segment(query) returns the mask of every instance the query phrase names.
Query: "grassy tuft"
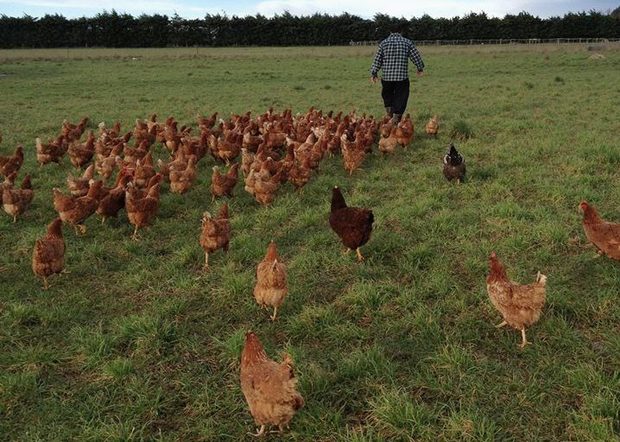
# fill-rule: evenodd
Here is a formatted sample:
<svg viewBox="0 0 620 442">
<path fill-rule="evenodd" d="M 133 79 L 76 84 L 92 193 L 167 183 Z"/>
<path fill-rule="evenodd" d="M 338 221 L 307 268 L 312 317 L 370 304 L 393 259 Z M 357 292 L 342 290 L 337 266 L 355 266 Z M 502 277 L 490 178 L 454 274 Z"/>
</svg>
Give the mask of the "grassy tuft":
<svg viewBox="0 0 620 442">
<path fill-rule="evenodd" d="M 468 140 L 473 137 L 473 132 L 470 124 L 463 120 L 457 120 L 453 125 L 449 135 L 450 138 L 459 140 L 464 141 Z"/>
</svg>

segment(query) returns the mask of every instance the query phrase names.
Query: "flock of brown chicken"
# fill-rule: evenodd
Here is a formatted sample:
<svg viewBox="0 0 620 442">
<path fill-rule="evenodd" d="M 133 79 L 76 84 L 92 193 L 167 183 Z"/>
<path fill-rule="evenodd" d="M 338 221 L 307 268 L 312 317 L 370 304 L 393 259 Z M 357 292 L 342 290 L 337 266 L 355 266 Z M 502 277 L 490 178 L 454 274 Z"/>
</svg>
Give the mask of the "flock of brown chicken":
<svg viewBox="0 0 620 442">
<path fill-rule="evenodd" d="M 99 123 L 98 135 L 91 129 L 82 141 L 88 122 L 86 117 L 77 124 L 63 122 L 59 136 L 46 142 L 36 138 L 36 159 L 41 166 L 52 162 L 59 163 L 66 154 L 75 168 L 86 167 L 81 176 L 67 176 L 67 191 L 52 189 L 54 207 L 59 216 L 49 224 L 46 235 L 36 241 L 32 258 L 32 269 L 48 288 L 48 277 L 63 272 L 65 247 L 62 230 L 62 223 L 72 225 L 79 234 L 86 233 L 85 220 L 95 213 L 101 216 L 102 222 L 124 210 L 134 229 L 132 238 L 137 239 L 139 230 L 153 222 L 158 212 L 163 181 L 169 182 L 170 192 L 182 194 L 190 190 L 196 180 L 198 163 L 208 154 L 229 168 L 223 172 L 215 165 L 211 179 L 211 198 L 232 197 L 241 168 L 246 190 L 262 205 L 271 204 L 282 184 L 289 182 L 298 190 L 311 179 L 325 156 L 341 153 L 345 169 L 350 173 L 359 168 L 379 137 L 378 148 L 383 153 L 393 153 L 397 146 L 407 147 L 413 139 L 414 127 L 409 114 L 399 123 L 386 117 L 378 121 L 365 115 L 324 113 L 312 108 L 305 114 L 293 117 L 290 109 L 278 114 L 271 110 L 253 119 L 250 113 L 234 115 L 227 121 L 217 120 L 217 113 L 209 117 L 198 116 L 199 137 L 192 137 L 190 126 L 180 126 L 173 117 L 159 123 L 155 114 L 147 120 L 136 120 L 133 130 L 123 134 L 119 121 L 111 127 Z M 276 425 L 281 431 L 305 402 L 296 388 L 292 359 L 286 355 L 280 364 L 268 358 L 255 333 L 247 333 L 241 361 L 241 385 L 252 415 L 260 428 L 258 435 L 264 434 L 267 425 Z M 522 347 L 527 344 L 525 330 L 539 319 L 545 300 L 546 276 L 539 273 L 534 284 L 522 285 L 511 281 L 498 257 L 493 252 L 489 259 L 487 288 L 490 299 L 504 319 L 499 326 L 509 325 L 522 333 Z M 355 250 L 359 260 L 364 259 L 359 249 L 370 239 L 374 217 L 373 212 L 365 208 L 348 207 L 339 187 L 332 189 L 329 224 L 347 249 Z M 272 321 L 288 293 L 286 266 L 279 257 L 276 244 L 271 241 L 264 258 L 257 267 L 254 296 L 259 306 L 273 308 Z M 29 206 L 34 197 L 30 176 L 26 174 L 20 188 L 15 188 L 15 180 L 24 160 L 23 146 L 18 146 L 13 155 L 0 157 L 0 174 L 6 178 L 2 186 L 3 208 L 15 221 Z M 587 237 L 603 254 L 620 261 L 620 225 L 604 221 L 586 201 L 579 205 L 584 214 L 583 226 Z M 228 250 L 231 232 L 228 205 L 223 202 L 216 217 L 204 212 L 199 242 L 205 253 L 205 268 L 209 267 L 209 254 L 219 249 Z M 444 159 L 444 174 L 448 180 L 463 181 L 466 163 L 452 144 Z M 159 142 L 171 153 L 169 161 L 153 160 L 152 147 Z M 429 136 L 436 136 L 439 128 L 438 118 L 433 116 L 424 129 Z M 108 187 L 105 183 L 114 176 L 113 184 Z"/>
</svg>

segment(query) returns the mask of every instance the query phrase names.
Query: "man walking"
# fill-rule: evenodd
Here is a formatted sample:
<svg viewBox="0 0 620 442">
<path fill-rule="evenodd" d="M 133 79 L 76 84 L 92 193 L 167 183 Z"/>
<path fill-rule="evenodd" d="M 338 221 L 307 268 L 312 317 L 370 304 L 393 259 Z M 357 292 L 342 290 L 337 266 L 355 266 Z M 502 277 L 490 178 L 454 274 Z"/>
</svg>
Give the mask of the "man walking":
<svg viewBox="0 0 620 442">
<path fill-rule="evenodd" d="M 416 66 L 418 76 L 423 76 L 424 64 L 420 54 L 412 41 L 402 36 L 399 28 L 394 28 L 394 32 L 381 42 L 373 61 L 370 71 L 372 83 L 376 83 L 379 69 L 383 70 L 382 82 L 382 96 L 387 113 L 395 122 L 399 122 L 407 106 L 410 85 L 408 73 L 408 62 L 409 58 Z"/>
</svg>

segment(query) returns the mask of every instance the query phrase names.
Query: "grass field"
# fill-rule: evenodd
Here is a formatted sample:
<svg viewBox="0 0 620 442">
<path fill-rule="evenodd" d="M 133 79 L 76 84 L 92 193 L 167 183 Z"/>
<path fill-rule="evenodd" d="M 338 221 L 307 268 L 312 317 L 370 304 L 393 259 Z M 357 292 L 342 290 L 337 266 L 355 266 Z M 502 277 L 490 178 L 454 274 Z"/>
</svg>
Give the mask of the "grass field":
<svg viewBox="0 0 620 442">
<path fill-rule="evenodd" d="M 420 48 L 428 68 L 425 77 L 413 79 L 409 109 L 416 123 L 416 138 L 410 147 L 384 159 L 375 153 L 349 178 L 339 157 L 327 159 L 300 195 L 285 185 L 270 208 L 260 208 L 240 183 L 230 203 L 233 233 L 230 253 L 211 255 L 211 272 L 202 272 L 203 254 L 198 242 L 202 212 L 220 206 L 210 200 L 211 157 L 200 162 L 198 184 L 185 196 L 163 193 L 158 220 L 134 243 L 125 214 L 102 227 L 95 216 L 87 221 L 88 233 L 81 238 L 65 227 L 67 274 L 51 278 L 52 289 L 44 292 L 29 268 L 33 244 L 54 216 L 50 188 L 63 186 L 71 164 L 36 166 L 34 139 L 56 136 L 63 120 L 123 121 L 124 129 L 153 112 L 194 124 L 195 114 L 263 112 L 270 106 L 304 113 L 309 107 L 381 114 L 380 89 L 367 81 L 373 48 L 334 48 L 0 51 L 0 130 L 5 137 L 0 149 L 4 155 L 22 142 L 27 149 L 24 171 L 32 173 L 36 196 L 31 209 L 14 225 L 8 215 L 0 219 L 0 440 L 249 440 L 254 425 L 239 386 L 239 359 L 245 331 L 255 330 L 273 358 L 287 350 L 294 358 L 305 404 L 282 439 L 311 441 L 460 440 L 542 441 L 547 440 L 608 441 L 620 439 L 620 264 L 596 255 L 583 236 L 578 203 L 589 199 L 607 219 L 620 221 L 620 120 L 620 48 L 597 48 L 604 57 L 596 60 L 585 46 L 535 47 Z M 530 282 L 539 270 L 548 275 L 547 302 L 540 321 L 527 332 L 531 345 L 520 351 L 518 331 L 493 328 L 501 319 L 486 294 L 487 256 L 495 249 L 515 281 Z M 362 265 L 346 254 L 327 223 L 331 187 L 339 184 L 350 204 L 372 208 L 377 222 Z M 255 267 L 274 238 L 289 269 L 289 294 L 274 324 L 252 298 Z M 450 140 L 450 128 L 464 120 L 475 136 L 457 145 L 468 163 L 468 183 L 458 186 L 447 183 L 441 173 L 441 159 Z M 425 138 L 422 127 L 431 112 L 441 115 L 442 127 L 438 140 Z M 166 158 L 163 147 L 156 146 L 156 157 Z"/>
</svg>

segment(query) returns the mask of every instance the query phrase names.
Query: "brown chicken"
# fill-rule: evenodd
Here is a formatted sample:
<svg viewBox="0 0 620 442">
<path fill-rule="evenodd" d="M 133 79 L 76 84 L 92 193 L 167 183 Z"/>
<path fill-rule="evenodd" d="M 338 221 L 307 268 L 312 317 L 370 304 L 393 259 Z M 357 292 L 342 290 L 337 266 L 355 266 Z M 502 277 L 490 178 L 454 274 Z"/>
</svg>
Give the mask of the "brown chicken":
<svg viewBox="0 0 620 442">
<path fill-rule="evenodd" d="M 396 129 L 394 134 L 399 144 L 406 148 L 410 144 L 413 139 L 414 135 L 414 128 L 413 123 L 411 119 L 410 114 L 407 114 L 404 119 L 397 123 Z"/>
<path fill-rule="evenodd" d="M 191 156 L 186 166 L 185 170 L 180 171 L 172 170 L 169 172 L 170 186 L 170 192 L 182 194 L 188 191 L 192 186 L 196 178 L 196 156 Z"/>
<path fill-rule="evenodd" d="M 211 129 L 217 120 L 218 112 L 213 113 L 211 117 L 207 117 L 199 115 L 197 115 L 197 120 L 199 127 L 201 131 Z"/>
<path fill-rule="evenodd" d="M 124 174 L 119 174 L 119 175 L 116 185 L 105 194 L 100 200 L 96 212 L 98 214 L 102 216 L 102 225 L 109 217 L 117 217 L 119 211 L 125 207 L 126 186 L 132 179 L 130 175 Z"/>
<path fill-rule="evenodd" d="M 396 137 L 396 133 L 397 127 L 392 125 L 391 122 L 382 127 L 381 134 L 378 144 L 379 151 L 385 154 L 394 152 L 398 144 L 398 138 Z"/>
<path fill-rule="evenodd" d="M 229 248 L 231 229 L 229 218 L 228 206 L 225 202 L 221 207 L 217 217 L 213 219 L 209 212 L 204 212 L 202 220 L 202 228 L 199 242 L 205 252 L 205 270 L 209 270 L 209 254 L 219 249 L 227 252 Z"/>
<path fill-rule="evenodd" d="M 539 272 L 535 282 L 527 285 L 522 285 L 509 280 L 505 269 L 493 251 L 489 259 L 489 274 L 486 279 L 488 295 L 495 308 L 501 313 L 504 320 L 496 327 L 500 328 L 507 325 L 521 331 L 522 338 L 521 349 L 529 343 L 526 338 L 526 328 L 537 322 L 540 317 L 545 301 L 545 289 L 547 277 Z"/>
<path fill-rule="evenodd" d="M 0 156 L 0 175 L 6 177 L 14 172 L 18 172 L 22 165 L 24 160 L 23 147 L 22 145 L 18 145 L 15 150 L 14 154 L 10 156 Z"/>
<path fill-rule="evenodd" d="M 65 245 L 62 230 L 62 220 L 58 217 L 47 226 L 47 234 L 42 238 L 36 240 L 33 252 L 32 261 L 32 269 L 35 275 L 43 279 L 44 289 L 49 288 L 48 279 L 49 276 L 60 273 L 64 270 L 64 261 Z"/>
<path fill-rule="evenodd" d="M 271 125 L 267 125 L 269 126 L 264 130 L 263 137 L 266 148 L 278 148 L 282 146 L 286 143 L 287 134 L 279 128 L 277 128 Z"/>
<path fill-rule="evenodd" d="M 59 164 L 62 158 L 67 151 L 69 146 L 67 141 L 62 134 L 55 139 L 47 143 L 43 143 L 40 138 L 36 138 L 36 153 L 37 161 L 40 166 L 53 162 Z"/>
<path fill-rule="evenodd" d="M 243 135 L 234 131 L 230 131 L 222 138 L 215 139 L 215 147 L 210 149 L 212 156 L 217 160 L 224 161 L 227 165 L 240 155 L 242 145 Z"/>
<path fill-rule="evenodd" d="M 134 172 L 133 180 L 136 186 L 143 188 L 147 186 L 148 182 L 156 173 L 153 162 L 152 154 L 150 151 L 141 159 L 137 160 Z"/>
<path fill-rule="evenodd" d="M 7 188 L 11 189 L 14 185 L 17 177 L 17 172 L 13 172 L 5 177 L 4 181 L 0 184 L 0 192 Z"/>
<path fill-rule="evenodd" d="M 76 141 L 70 144 L 67 152 L 71 162 L 75 168 L 80 168 L 89 162 L 90 162 L 95 153 L 95 143 L 96 139 L 93 131 L 91 130 L 88 135 L 87 140 L 83 143 Z"/>
<path fill-rule="evenodd" d="M 159 128 L 156 120 L 156 116 L 155 114 L 151 116 L 151 120 L 147 120 L 143 121 L 136 119 L 134 129 L 132 133 L 136 145 L 140 145 L 144 141 L 146 141 L 149 147 L 155 142 L 157 133 Z"/>
<path fill-rule="evenodd" d="M 148 131 L 151 131 L 154 127 L 157 128 L 158 128 L 159 124 L 157 121 L 157 114 L 153 113 L 146 122 Z"/>
<path fill-rule="evenodd" d="M 143 189 L 136 186 L 132 183 L 132 185 L 135 189 L 134 196 L 140 199 L 145 197 L 150 189 L 154 187 L 156 184 L 160 184 L 164 181 L 164 177 L 161 173 L 157 173 L 149 180 L 145 188 Z M 161 191 L 161 185 L 159 190 Z"/>
<path fill-rule="evenodd" d="M 288 171 L 288 181 L 294 186 L 296 190 L 299 190 L 305 186 L 310 179 L 312 174 L 311 163 L 312 159 L 308 155 L 301 162 L 297 160 L 293 162 L 292 167 Z"/>
<path fill-rule="evenodd" d="M 579 206 L 584 215 L 583 222 L 583 227 L 587 238 L 598 250 L 600 254 L 603 254 L 615 260 L 620 260 L 620 224 L 608 222 L 602 219 L 598 214 L 595 208 L 585 201 L 582 201 Z"/>
<path fill-rule="evenodd" d="M 7 214 L 13 216 L 13 222 L 15 223 L 18 216 L 25 212 L 32 202 L 33 194 L 30 175 L 27 174 L 24 178 L 20 189 L 16 189 L 5 187 L 2 194 L 2 200 L 3 208 Z"/>
<path fill-rule="evenodd" d="M 282 362 L 278 363 L 268 357 L 258 337 L 252 332 L 246 333 L 244 349 L 242 353 L 240 374 L 241 388 L 255 422 L 260 427 L 254 436 L 262 436 L 265 432 L 266 426 L 278 426 L 279 431 L 283 432 L 297 411 L 304 406 L 304 399 L 296 389 L 297 381 L 294 375 L 293 362 L 289 355 L 284 355 Z"/>
<path fill-rule="evenodd" d="M 439 126 L 439 122 L 437 114 L 428 121 L 425 127 L 425 131 L 427 135 L 435 137 L 437 137 Z"/>
<path fill-rule="evenodd" d="M 255 188 L 257 173 L 257 171 L 252 167 L 249 171 L 244 180 L 244 190 L 249 193 L 253 196 L 255 195 Z"/>
<path fill-rule="evenodd" d="M 116 167 L 122 160 L 120 154 L 122 153 L 124 144 L 120 143 L 110 149 L 110 151 L 107 156 L 97 154 L 95 162 L 95 171 L 106 179 L 109 179 L 113 174 Z"/>
<path fill-rule="evenodd" d="M 352 207 L 348 207 L 340 190 L 337 186 L 332 189 L 331 211 L 329 218 L 329 222 L 331 227 L 341 239 L 347 250 L 355 250 L 359 261 L 364 259 L 360 251 L 360 247 L 367 243 L 370 238 L 372 230 L 372 225 L 374 221 L 374 216 L 372 211 L 368 209 Z"/>
<path fill-rule="evenodd" d="M 96 171 L 106 180 L 110 178 L 114 173 L 117 168 L 123 168 L 124 163 L 121 157 L 117 155 L 111 155 L 100 163 L 98 168 L 97 163 L 95 166 Z"/>
<path fill-rule="evenodd" d="M 82 197 L 66 196 L 61 193 L 59 189 L 53 188 L 53 204 L 55 209 L 58 213 L 63 222 L 73 225 L 76 231 L 85 234 L 87 228 L 82 223 L 95 212 L 98 206 L 98 202 L 103 184 L 99 179 L 92 183 L 87 194 Z"/>
<path fill-rule="evenodd" d="M 150 151 L 149 148 L 149 144 L 148 140 L 143 140 L 137 147 L 133 147 L 125 145 L 123 149 L 123 158 L 126 163 L 133 164 L 135 165 L 138 160 L 145 158 Z"/>
<path fill-rule="evenodd" d="M 179 150 L 173 155 L 174 159 L 167 163 L 160 159 L 156 162 L 159 168 L 159 172 L 169 181 L 170 177 L 170 172 L 175 171 L 180 172 L 184 171 L 187 167 L 188 162 L 190 158 L 194 158 L 197 164 L 197 158 L 191 156 L 187 157 L 184 150 Z"/>
<path fill-rule="evenodd" d="M 365 146 L 361 145 L 360 141 L 360 137 L 356 137 L 353 132 L 345 132 L 341 138 L 341 149 L 345 171 L 346 169 L 352 176 L 353 171 L 358 169 L 361 165 L 366 154 L 365 150 Z"/>
<path fill-rule="evenodd" d="M 226 174 L 221 174 L 218 167 L 214 165 L 213 170 L 211 187 L 212 201 L 217 197 L 226 196 L 231 197 L 234 188 L 238 180 L 238 175 L 239 163 L 235 163 Z"/>
<path fill-rule="evenodd" d="M 183 150 L 186 156 L 196 156 L 198 161 L 204 157 L 209 150 L 208 144 L 208 140 L 210 135 L 206 132 L 203 132 L 199 138 L 185 137 L 181 138 L 181 143 L 177 152 Z"/>
<path fill-rule="evenodd" d="M 73 177 L 70 173 L 66 180 L 68 188 L 72 196 L 80 197 L 87 194 L 90 186 L 89 182 L 93 179 L 95 167 L 92 163 L 84 172 L 80 178 Z"/>
<path fill-rule="evenodd" d="M 140 195 L 141 191 L 134 186 L 128 184 L 125 199 L 125 206 L 129 222 L 135 227 L 132 237 L 133 241 L 138 239 L 138 229 L 150 224 L 158 212 L 160 196 L 160 184 L 157 183 L 150 188 L 145 196 Z"/>
<path fill-rule="evenodd" d="M 241 158 L 242 156 L 241 165 L 241 169 L 244 176 L 245 177 L 249 176 L 250 170 L 255 158 L 255 154 L 251 152 L 247 149 L 243 148 L 242 151 Z"/>
<path fill-rule="evenodd" d="M 65 137 L 68 142 L 78 141 L 82 135 L 89 120 L 89 117 L 84 117 L 76 124 L 71 123 L 67 120 L 64 120 L 62 124 L 61 130 L 61 134 Z"/>
<path fill-rule="evenodd" d="M 286 266 L 281 261 L 278 254 L 276 245 L 272 240 L 264 258 L 258 265 L 256 274 L 257 280 L 253 293 L 258 304 L 262 307 L 273 307 L 274 310 L 270 320 L 275 321 L 278 309 L 282 304 L 288 293 Z"/>
<path fill-rule="evenodd" d="M 281 168 L 277 173 L 272 175 L 269 171 L 269 166 L 264 162 L 259 172 L 255 173 L 254 191 L 254 196 L 257 202 L 262 205 L 265 206 L 273 202 L 275 198 L 275 194 L 281 185 L 281 176 L 283 172 Z M 248 178 L 252 175 L 252 171 L 248 177 Z"/>
<path fill-rule="evenodd" d="M 252 152 L 256 152 L 259 145 L 263 142 L 263 138 L 260 134 L 258 125 L 256 122 L 252 122 L 243 130 L 242 148 L 247 149 Z"/>
</svg>

